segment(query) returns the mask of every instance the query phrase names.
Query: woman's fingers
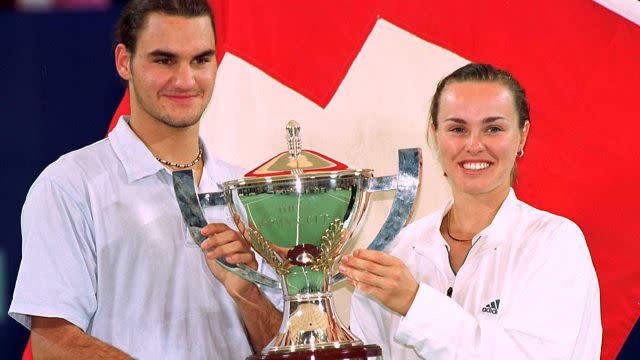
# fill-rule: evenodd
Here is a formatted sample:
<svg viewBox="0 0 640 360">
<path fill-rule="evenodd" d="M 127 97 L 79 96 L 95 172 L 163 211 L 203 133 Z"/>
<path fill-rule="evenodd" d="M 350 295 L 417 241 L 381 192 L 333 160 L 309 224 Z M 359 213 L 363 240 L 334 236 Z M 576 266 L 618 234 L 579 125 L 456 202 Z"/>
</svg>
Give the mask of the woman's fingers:
<svg viewBox="0 0 640 360">
<path fill-rule="evenodd" d="M 406 314 L 414 298 L 417 291 L 418 285 L 413 276 L 404 263 L 400 260 L 383 252 L 364 250 L 356 250 L 353 256 L 343 256 L 340 266 L 340 271 L 347 276 L 355 287 L 361 291 L 370 295 L 377 299 L 383 304 L 389 308 L 401 314 Z"/>
<path fill-rule="evenodd" d="M 340 266 L 340 271 L 355 282 L 354 285 L 359 288 L 360 284 L 365 284 L 376 287 L 384 288 L 387 284 L 387 282 L 384 276 L 384 268 L 372 262 L 347 256 L 344 256 Z M 367 269 L 375 269 L 374 271 L 370 271 Z"/>
<path fill-rule="evenodd" d="M 390 266 L 394 265 L 398 263 L 398 259 L 390 255 L 380 251 L 369 250 L 363 249 L 358 249 L 354 251 L 353 256 L 354 257 L 372 262 L 378 264 L 382 266 Z"/>
<path fill-rule="evenodd" d="M 364 259 L 354 256 L 343 256 L 342 263 L 356 270 L 367 272 L 380 276 L 384 276 L 386 272 L 386 266 L 381 265 L 373 261 L 368 260 Z"/>
</svg>

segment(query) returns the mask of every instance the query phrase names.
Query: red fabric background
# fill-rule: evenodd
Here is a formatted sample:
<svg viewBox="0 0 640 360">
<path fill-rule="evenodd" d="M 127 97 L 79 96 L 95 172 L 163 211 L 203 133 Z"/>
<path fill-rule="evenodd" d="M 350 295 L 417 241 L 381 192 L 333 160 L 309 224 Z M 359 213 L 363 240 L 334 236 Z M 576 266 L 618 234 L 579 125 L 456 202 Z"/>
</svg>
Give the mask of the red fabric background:
<svg viewBox="0 0 640 360">
<path fill-rule="evenodd" d="M 287 1 L 213 0 L 217 24 L 219 61 L 227 50 L 259 68 L 282 83 L 323 107 L 329 102 L 379 16 L 417 36 L 476 62 L 488 62 L 511 71 L 527 90 L 532 110 L 532 128 L 524 159 L 520 163 L 517 191 L 520 198 L 537 207 L 571 218 L 583 229 L 599 276 L 604 334 L 602 358 L 611 360 L 618 353 L 640 313 L 640 238 L 633 227 L 640 209 L 640 196 L 636 188 L 640 181 L 640 171 L 635 167 L 640 157 L 637 138 L 640 128 L 640 110 L 636 88 L 640 81 L 640 27 L 595 3 L 581 0 L 521 2 L 494 0 L 472 3 L 407 0 L 401 2 L 389 0 L 362 2 L 335 0 L 316 2 Z M 128 99 L 126 95 L 111 124 L 120 114 L 128 112 Z"/>
</svg>

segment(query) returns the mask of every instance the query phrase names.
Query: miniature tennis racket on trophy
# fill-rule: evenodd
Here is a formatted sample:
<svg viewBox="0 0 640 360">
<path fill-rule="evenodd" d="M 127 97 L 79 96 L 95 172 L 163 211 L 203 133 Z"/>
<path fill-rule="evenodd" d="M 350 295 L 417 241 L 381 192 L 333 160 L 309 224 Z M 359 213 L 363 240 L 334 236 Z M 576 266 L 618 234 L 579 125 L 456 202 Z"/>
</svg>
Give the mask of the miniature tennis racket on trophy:
<svg viewBox="0 0 640 360">
<path fill-rule="evenodd" d="M 334 274 L 335 265 L 343 249 L 360 227 L 373 192 L 394 190 L 396 193 L 389 216 L 368 249 L 384 251 L 405 224 L 413 208 L 419 185 L 421 166 L 421 154 L 419 149 L 399 149 L 399 174 L 375 178 L 371 169 L 351 169 L 339 162 L 316 152 L 301 149 L 300 126 L 293 120 L 286 127 L 288 150 L 270 159 L 241 178 L 224 183 L 224 192 L 218 193 L 196 194 L 192 171 L 177 171 L 173 173 L 174 186 L 179 205 L 194 241 L 199 244 L 206 239 L 199 232 L 207 223 L 203 215 L 202 206 L 227 205 L 237 221 L 237 225 L 242 235 L 281 278 L 272 279 L 245 266 L 228 264 L 222 257 L 216 260 L 223 266 L 236 274 L 261 285 L 281 288 L 284 296 L 283 321 L 278 334 L 260 354 L 253 355 L 248 359 L 358 359 L 381 358 L 381 348 L 376 345 L 366 345 L 344 326 L 335 313 L 331 287 L 344 277 L 340 274 Z"/>
</svg>

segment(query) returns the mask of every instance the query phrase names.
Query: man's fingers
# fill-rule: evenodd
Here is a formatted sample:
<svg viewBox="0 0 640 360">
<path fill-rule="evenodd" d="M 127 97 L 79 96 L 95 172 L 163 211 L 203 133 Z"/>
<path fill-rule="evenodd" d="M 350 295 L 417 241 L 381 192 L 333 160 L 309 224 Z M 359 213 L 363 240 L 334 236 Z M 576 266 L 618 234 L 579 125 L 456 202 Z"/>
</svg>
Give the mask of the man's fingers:
<svg viewBox="0 0 640 360">
<path fill-rule="evenodd" d="M 239 242 L 236 241 L 219 246 L 210 248 L 206 251 L 206 255 L 208 259 L 214 259 L 221 256 L 227 256 L 236 253 L 248 253 L 251 251 L 248 249 Z"/>
<path fill-rule="evenodd" d="M 210 223 L 201 229 L 201 234 L 208 237 L 212 235 L 230 230 L 229 226 L 223 223 Z"/>
<path fill-rule="evenodd" d="M 201 247 L 206 250 L 212 247 L 217 247 L 233 242 L 238 242 L 242 244 L 246 244 L 246 242 L 239 234 L 234 231 L 229 229 L 229 230 L 223 232 L 211 234 L 202 244 Z"/>
<path fill-rule="evenodd" d="M 257 268 L 257 264 L 252 254 L 248 253 L 234 253 L 236 254 L 229 255 L 225 257 L 225 259 L 228 263 L 233 264 L 246 264 L 253 268 L 255 271 Z"/>
<path fill-rule="evenodd" d="M 247 265 L 256 270 L 258 265 L 255 258 L 254 254 L 249 250 L 241 246 L 236 243 L 231 243 L 207 253 L 206 256 L 209 261 L 213 261 L 217 258 L 222 257 L 230 264 L 238 264 L 242 263 Z"/>
</svg>

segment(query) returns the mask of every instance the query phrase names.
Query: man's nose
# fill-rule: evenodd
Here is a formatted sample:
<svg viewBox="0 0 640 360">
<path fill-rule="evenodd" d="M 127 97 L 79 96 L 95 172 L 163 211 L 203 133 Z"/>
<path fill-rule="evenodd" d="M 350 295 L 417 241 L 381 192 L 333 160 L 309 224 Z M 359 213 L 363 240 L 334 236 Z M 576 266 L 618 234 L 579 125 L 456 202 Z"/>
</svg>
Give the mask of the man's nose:
<svg viewBox="0 0 640 360">
<path fill-rule="evenodd" d="M 179 88 L 189 89 L 193 87 L 195 83 L 195 75 L 193 70 L 190 64 L 179 64 L 174 75 L 174 85 Z"/>
</svg>

